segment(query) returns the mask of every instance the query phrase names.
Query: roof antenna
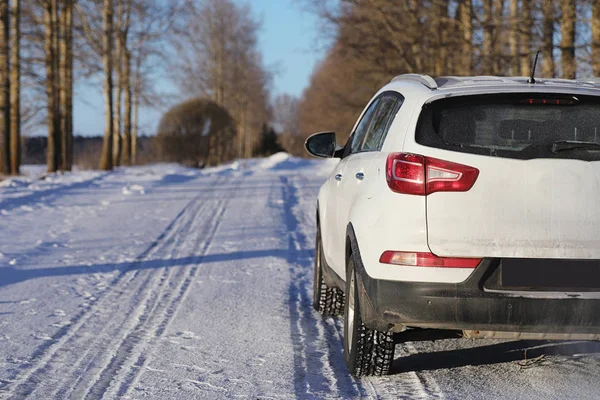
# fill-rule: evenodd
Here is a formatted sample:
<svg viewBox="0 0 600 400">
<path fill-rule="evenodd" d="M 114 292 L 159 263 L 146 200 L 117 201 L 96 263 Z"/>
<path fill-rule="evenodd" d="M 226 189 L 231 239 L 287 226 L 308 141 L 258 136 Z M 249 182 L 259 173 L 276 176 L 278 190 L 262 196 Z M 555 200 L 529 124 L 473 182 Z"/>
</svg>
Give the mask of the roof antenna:
<svg viewBox="0 0 600 400">
<path fill-rule="evenodd" d="M 535 84 L 536 82 L 535 77 L 535 73 L 539 56 L 540 50 L 537 50 L 536 55 L 534 61 L 532 65 L 531 75 L 527 82 L 530 84 Z"/>
</svg>

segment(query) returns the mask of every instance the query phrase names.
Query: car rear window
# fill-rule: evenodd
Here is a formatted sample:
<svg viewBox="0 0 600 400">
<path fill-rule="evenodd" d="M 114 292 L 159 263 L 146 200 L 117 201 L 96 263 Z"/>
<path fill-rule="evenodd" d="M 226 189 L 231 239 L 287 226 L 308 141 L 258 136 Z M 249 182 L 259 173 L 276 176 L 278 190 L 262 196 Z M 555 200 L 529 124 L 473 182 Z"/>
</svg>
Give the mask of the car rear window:
<svg viewBox="0 0 600 400">
<path fill-rule="evenodd" d="M 417 143 L 427 146 L 460 152 L 518 159 L 549 158 L 568 158 L 592 161 L 600 160 L 600 98 L 593 96 L 586 96 L 558 94 L 528 94 L 500 94 L 457 97 L 438 100 L 425 105 L 421 113 L 417 127 L 416 138 Z"/>
</svg>

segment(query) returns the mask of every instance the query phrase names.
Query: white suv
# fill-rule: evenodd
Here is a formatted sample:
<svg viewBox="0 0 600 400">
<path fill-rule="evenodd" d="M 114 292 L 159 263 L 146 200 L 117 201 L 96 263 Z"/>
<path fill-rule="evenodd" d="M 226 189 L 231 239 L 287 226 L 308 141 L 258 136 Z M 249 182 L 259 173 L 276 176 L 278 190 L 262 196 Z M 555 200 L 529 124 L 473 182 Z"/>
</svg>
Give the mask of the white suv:
<svg viewBox="0 0 600 400">
<path fill-rule="evenodd" d="M 312 135 L 305 144 L 311 155 L 341 159 L 318 195 L 314 307 L 324 314 L 344 314 L 345 335 L 344 348 L 346 363 L 353 376 L 388 374 L 393 360 L 395 340 L 416 340 L 431 329 L 457 330 L 466 338 L 510 338 L 600 340 L 600 84 L 594 81 L 542 80 L 530 84 L 526 78 L 474 77 L 432 77 L 412 74 L 397 77 L 379 91 L 367 105 L 344 148 L 337 145 L 333 131 Z"/>
</svg>

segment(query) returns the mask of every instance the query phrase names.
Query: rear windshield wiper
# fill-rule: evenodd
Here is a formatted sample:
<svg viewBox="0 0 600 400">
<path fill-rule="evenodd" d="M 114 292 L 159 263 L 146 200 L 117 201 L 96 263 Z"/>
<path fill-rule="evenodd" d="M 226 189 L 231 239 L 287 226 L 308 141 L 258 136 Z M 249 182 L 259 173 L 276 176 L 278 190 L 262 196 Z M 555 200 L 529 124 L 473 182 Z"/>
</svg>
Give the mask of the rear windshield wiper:
<svg viewBox="0 0 600 400">
<path fill-rule="evenodd" d="M 552 147 L 552 152 L 555 153 L 572 150 L 596 150 L 600 151 L 600 143 L 592 142 L 580 141 L 561 140 L 553 142 Z"/>
</svg>

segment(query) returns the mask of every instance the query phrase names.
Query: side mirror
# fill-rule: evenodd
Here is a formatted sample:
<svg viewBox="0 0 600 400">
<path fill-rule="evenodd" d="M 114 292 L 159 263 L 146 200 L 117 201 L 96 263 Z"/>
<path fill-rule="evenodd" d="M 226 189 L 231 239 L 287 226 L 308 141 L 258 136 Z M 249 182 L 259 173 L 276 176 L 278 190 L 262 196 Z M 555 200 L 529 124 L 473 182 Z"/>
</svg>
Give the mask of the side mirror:
<svg viewBox="0 0 600 400">
<path fill-rule="evenodd" d="M 305 141 L 305 147 L 308 153 L 316 157 L 323 158 L 328 158 L 341 157 L 341 152 L 337 145 L 335 132 L 320 132 L 312 135 Z"/>
</svg>

